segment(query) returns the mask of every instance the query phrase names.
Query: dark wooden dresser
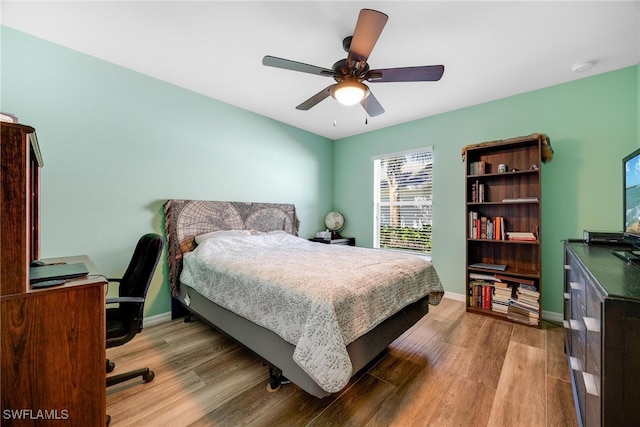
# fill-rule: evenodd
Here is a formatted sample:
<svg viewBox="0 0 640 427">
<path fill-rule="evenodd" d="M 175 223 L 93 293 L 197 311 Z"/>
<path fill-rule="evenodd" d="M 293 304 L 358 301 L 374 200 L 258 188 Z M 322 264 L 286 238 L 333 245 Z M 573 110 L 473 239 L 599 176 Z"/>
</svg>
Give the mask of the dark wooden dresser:
<svg viewBox="0 0 640 427">
<path fill-rule="evenodd" d="M 54 287 L 37 290 L 31 288 L 29 281 L 29 268 L 31 261 L 40 257 L 39 242 L 39 183 L 42 160 L 34 128 L 24 125 L 0 123 L 1 132 L 0 147 L 1 176 L 0 199 L 0 220 L 1 258 L 0 265 L 1 391 L 0 426 L 104 426 L 106 422 L 106 359 L 105 292 L 106 280 L 95 271 L 95 267 L 88 257 L 57 259 L 49 262 L 85 262 L 91 274 Z"/>
<path fill-rule="evenodd" d="M 589 245 L 582 242 L 565 242 L 564 251 L 565 276 L 564 283 L 564 311 L 565 347 L 569 362 L 578 420 L 583 426 L 625 426 L 640 425 L 640 411 L 637 406 L 640 402 L 640 264 L 629 264 L 611 253 L 618 248 L 606 245 Z"/>
</svg>

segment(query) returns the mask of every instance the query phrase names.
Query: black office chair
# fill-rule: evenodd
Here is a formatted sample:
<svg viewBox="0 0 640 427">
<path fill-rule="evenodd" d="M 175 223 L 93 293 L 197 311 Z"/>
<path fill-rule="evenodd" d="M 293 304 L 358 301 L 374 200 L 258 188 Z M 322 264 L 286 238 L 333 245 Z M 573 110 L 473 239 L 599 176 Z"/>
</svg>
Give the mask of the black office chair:
<svg viewBox="0 0 640 427">
<path fill-rule="evenodd" d="M 128 267 L 121 279 L 108 278 L 108 282 L 119 282 L 119 298 L 107 298 L 107 305 L 117 303 L 118 307 L 106 309 L 106 347 L 110 348 L 122 345 L 134 338 L 136 334 L 141 332 L 143 328 L 143 311 L 146 294 L 161 254 L 164 243 L 162 237 L 156 234 L 150 233 L 142 236 L 138 242 Z M 156 374 L 148 368 L 144 368 L 108 377 L 105 382 L 107 387 L 141 376 L 145 382 L 151 382 Z M 115 363 L 107 359 L 106 373 L 112 372 L 115 367 Z"/>
</svg>

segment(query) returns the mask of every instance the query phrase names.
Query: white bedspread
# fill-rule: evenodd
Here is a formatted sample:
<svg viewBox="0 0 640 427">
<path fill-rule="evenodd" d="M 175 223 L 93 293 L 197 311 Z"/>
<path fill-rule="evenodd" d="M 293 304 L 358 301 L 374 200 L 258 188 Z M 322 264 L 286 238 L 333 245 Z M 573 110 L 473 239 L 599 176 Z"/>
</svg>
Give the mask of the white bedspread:
<svg viewBox="0 0 640 427">
<path fill-rule="evenodd" d="M 340 390 L 346 385 L 353 373 L 346 346 L 407 305 L 431 293 L 430 304 L 438 304 L 444 288 L 430 262 L 418 256 L 398 252 L 316 243 L 284 233 L 271 233 L 246 236 L 225 236 L 207 239 L 192 252 L 185 254 L 181 282 L 193 288 L 212 301 L 274 332 L 295 346 L 294 361 L 325 390 L 332 393 Z"/>
</svg>

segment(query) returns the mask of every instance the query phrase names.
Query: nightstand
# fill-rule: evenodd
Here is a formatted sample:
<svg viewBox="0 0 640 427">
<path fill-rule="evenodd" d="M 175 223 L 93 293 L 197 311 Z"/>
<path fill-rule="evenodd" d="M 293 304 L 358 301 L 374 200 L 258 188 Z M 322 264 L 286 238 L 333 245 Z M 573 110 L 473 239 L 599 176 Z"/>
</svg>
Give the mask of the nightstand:
<svg viewBox="0 0 640 427">
<path fill-rule="evenodd" d="M 341 238 L 328 240 L 321 238 L 310 238 L 309 240 L 314 242 L 328 244 L 335 244 L 342 245 L 355 246 L 355 238 L 348 237 L 345 237 Z"/>
</svg>

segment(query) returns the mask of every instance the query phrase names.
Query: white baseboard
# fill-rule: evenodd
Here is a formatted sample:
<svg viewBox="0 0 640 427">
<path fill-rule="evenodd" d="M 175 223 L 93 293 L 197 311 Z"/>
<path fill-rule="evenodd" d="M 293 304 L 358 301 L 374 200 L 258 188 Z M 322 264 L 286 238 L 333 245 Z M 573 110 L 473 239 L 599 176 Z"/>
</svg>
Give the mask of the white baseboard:
<svg viewBox="0 0 640 427">
<path fill-rule="evenodd" d="M 155 325 L 171 321 L 171 311 L 152 316 L 144 318 L 144 326 L 146 327 Z"/>
<path fill-rule="evenodd" d="M 562 313 L 553 312 L 542 310 L 542 319 L 550 322 L 555 323 L 562 324 L 564 317 Z M 453 300 L 465 302 L 466 300 L 465 295 L 457 293 L 445 292 L 444 297 Z"/>
<path fill-rule="evenodd" d="M 445 291 L 444 298 L 464 302 L 466 301 L 465 297 L 463 294 L 453 293 Z"/>
<path fill-rule="evenodd" d="M 542 313 L 542 319 L 550 322 L 562 325 L 564 318 L 563 313 L 552 312 L 543 310 Z"/>
</svg>

